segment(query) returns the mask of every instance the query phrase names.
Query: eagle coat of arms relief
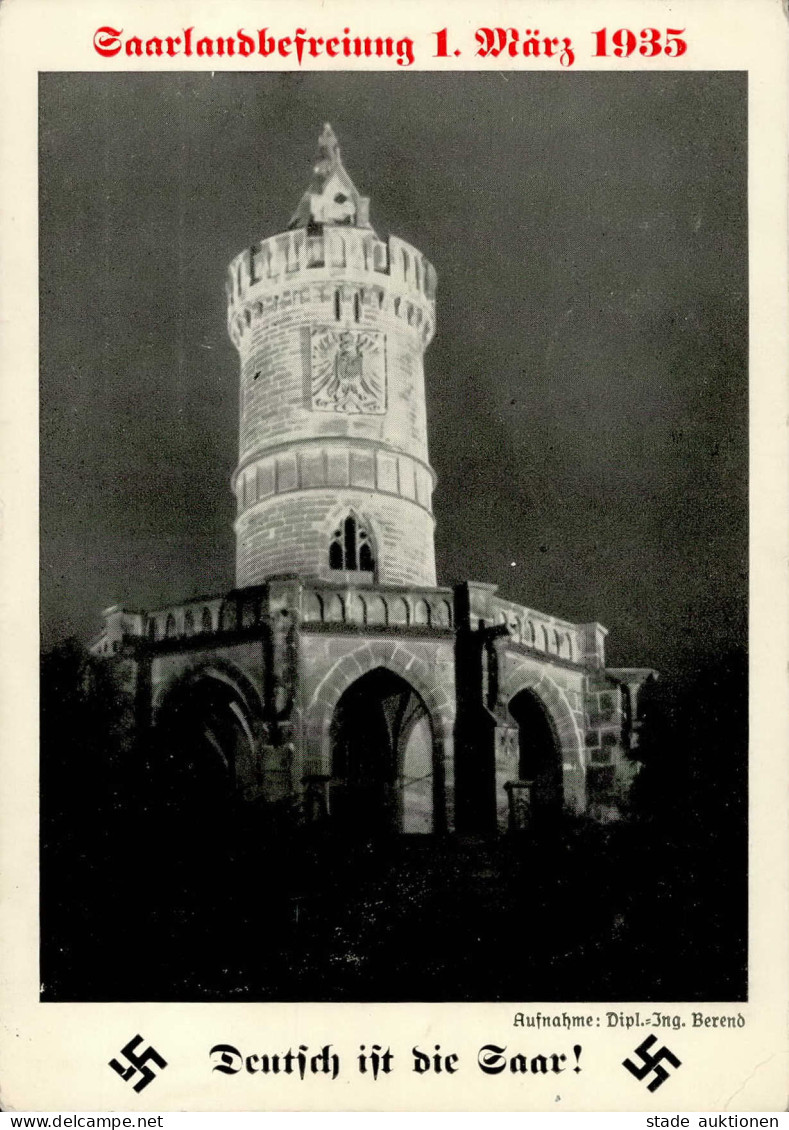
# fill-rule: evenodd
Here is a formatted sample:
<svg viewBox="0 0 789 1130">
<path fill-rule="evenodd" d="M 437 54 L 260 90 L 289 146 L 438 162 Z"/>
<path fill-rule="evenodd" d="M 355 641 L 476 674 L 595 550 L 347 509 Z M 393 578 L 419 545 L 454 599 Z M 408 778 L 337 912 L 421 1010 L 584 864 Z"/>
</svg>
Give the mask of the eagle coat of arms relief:
<svg viewBox="0 0 789 1130">
<path fill-rule="evenodd" d="M 340 330 L 327 327 L 314 327 L 311 332 L 311 402 L 314 410 L 352 414 L 383 414 L 386 410 L 385 342 L 383 333 L 366 330 Z"/>
</svg>

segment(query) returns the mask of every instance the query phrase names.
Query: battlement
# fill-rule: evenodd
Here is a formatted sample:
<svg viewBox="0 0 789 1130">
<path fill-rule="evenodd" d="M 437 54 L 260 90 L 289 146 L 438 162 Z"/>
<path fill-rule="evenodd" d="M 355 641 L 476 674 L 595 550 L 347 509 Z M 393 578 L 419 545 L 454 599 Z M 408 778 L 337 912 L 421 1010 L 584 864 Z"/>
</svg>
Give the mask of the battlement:
<svg viewBox="0 0 789 1130">
<path fill-rule="evenodd" d="M 334 584 L 313 584 L 286 578 L 280 584 L 288 589 L 287 603 L 296 623 L 336 625 L 454 628 L 455 619 L 451 589 L 420 586 L 370 586 L 364 589 Z M 196 598 L 146 612 L 114 606 L 104 611 L 105 628 L 91 648 L 96 655 L 118 653 L 124 640 L 136 637 L 156 641 L 222 633 L 257 627 L 266 616 L 270 597 L 269 584 L 217 595 Z M 505 625 L 511 641 L 550 656 L 584 666 L 602 667 L 604 658 L 600 649 L 606 631 L 600 624 L 578 625 L 495 596 L 492 586 L 473 586 L 478 593 L 485 592 L 491 600 L 485 610 L 477 609 L 471 614 L 472 627 L 477 627 L 483 618 L 477 613 L 487 611 L 492 623 Z M 612 672 L 617 678 L 641 681 L 653 671 Z"/>
<path fill-rule="evenodd" d="M 605 668 L 605 639 L 608 630 L 599 623 L 577 624 L 524 606 L 497 596 L 497 586 L 478 582 L 467 582 L 461 586 L 465 611 L 462 617 L 473 630 L 481 625 L 506 627 L 510 641 L 563 661 L 598 670 Z"/>
<path fill-rule="evenodd" d="M 226 287 L 228 306 L 228 333 L 238 349 L 251 323 L 266 313 L 276 311 L 285 294 L 290 295 L 289 304 L 306 283 L 336 282 L 339 288 L 334 300 L 338 307 L 356 292 L 360 304 L 368 304 L 374 299 L 380 308 L 390 304 L 396 317 L 419 333 L 426 346 L 432 338 L 435 326 L 435 298 L 437 278 L 434 268 L 417 249 L 394 235 L 383 241 L 369 228 L 328 227 L 313 235 L 306 228 L 288 231 L 263 240 L 236 256 L 229 266 Z"/>
<path fill-rule="evenodd" d="M 586 652 L 583 627 L 498 597 L 493 597 L 494 623 L 506 626 L 512 640 L 546 654 L 577 663 L 584 661 Z"/>
<path fill-rule="evenodd" d="M 304 584 L 288 577 L 274 583 L 277 591 L 277 609 L 286 606 L 296 623 L 312 624 L 451 629 L 453 622 L 452 590 L 413 586 L 389 588 L 375 586 L 360 592 L 348 586 Z M 269 616 L 272 590 L 270 584 L 221 594 L 194 598 L 147 612 L 114 606 L 104 611 L 104 628 L 90 648 L 95 655 L 117 655 L 126 641 L 144 638 L 152 642 L 186 639 L 257 628 Z"/>
</svg>

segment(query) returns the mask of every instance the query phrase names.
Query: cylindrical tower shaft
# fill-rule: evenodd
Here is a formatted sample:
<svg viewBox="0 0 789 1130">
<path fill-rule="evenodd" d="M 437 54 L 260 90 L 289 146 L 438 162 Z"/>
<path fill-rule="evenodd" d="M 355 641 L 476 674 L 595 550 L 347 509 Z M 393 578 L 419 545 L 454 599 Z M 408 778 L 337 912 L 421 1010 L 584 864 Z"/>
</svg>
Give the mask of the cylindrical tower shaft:
<svg viewBox="0 0 789 1130">
<path fill-rule="evenodd" d="M 313 179 L 287 231 L 251 246 L 230 263 L 228 286 L 228 327 L 241 361 L 239 462 L 232 483 L 237 499 L 237 585 L 242 588 L 287 572 L 307 578 L 357 584 L 436 585 L 431 497 L 435 477 L 428 460 L 423 355 L 434 333 L 436 272 L 417 250 L 396 237 L 380 240 L 367 221 L 367 201 L 359 195 L 342 165 L 334 133 L 326 126 Z"/>
</svg>

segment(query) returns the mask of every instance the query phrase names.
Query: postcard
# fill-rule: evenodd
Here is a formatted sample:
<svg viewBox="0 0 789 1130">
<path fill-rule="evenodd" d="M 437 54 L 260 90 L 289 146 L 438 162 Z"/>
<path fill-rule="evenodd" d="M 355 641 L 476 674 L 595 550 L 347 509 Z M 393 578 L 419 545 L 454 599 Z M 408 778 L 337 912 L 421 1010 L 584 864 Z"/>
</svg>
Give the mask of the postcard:
<svg viewBox="0 0 789 1130">
<path fill-rule="evenodd" d="M 3 98 L 2 413 L 3 1109 L 16 1111 L 599 1110 L 754 1112 L 785 1109 L 787 1092 L 787 880 L 786 21 L 780 3 L 430 3 L 7 3 L 0 10 Z"/>
</svg>

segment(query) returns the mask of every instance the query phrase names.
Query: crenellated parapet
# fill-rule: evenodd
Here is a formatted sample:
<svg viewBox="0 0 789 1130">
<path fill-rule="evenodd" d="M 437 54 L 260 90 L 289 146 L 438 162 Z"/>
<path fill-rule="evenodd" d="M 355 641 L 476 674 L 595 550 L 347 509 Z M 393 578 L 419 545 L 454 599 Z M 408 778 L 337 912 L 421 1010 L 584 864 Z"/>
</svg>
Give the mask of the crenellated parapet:
<svg viewBox="0 0 789 1130">
<path fill-rule="evenodd" d="M 493 598 L 494 624 L 507 626 L 510 642 L 516 642 L 545 654 L 575 663 L 584 663 L 586 657 L 584 643 L 584 627 L 503 599 L 497 596 Z"/>
<path fill-rule="evenodd" d="M 453 625 L 452 589 L 403 589 L 398 591 L 378 589 L 360 591 L 355 588 L 339 589 L 335 587 L 304 587 L 301 598 L 301 618 L 303 623 L 333 625 L 346 624 L 371 628 L 413 628 L 417 629 L 436 628 L 449 631 Z"/>
<path fill-rule="evenodd" d="M 585 667 L 604 666 L 602 644 L 607 630 L 601 625 L 580 625 L 500 597 L 496 585 L 470 581 L 464 588 L 469 626 L 477 630 L 480 626 L 507 628 L 502 637 L 509 645 L 515 644 L 555 659 Z"/>
<path fill-rule="evenodd" d="M 355 586 L 303 584 L 295 578 L 283 577 L 272 584 L 218 595 L 198 597 L 149 611 L 130 610 L 115 605 L 104 611 L 105 628 L 91 647 L 95 655 L 111 655 L 121 653 L 124 644 L 138 640 L 157 646 L 171 642 L 179 646 L 189 640 L 199 641 L 205 637 L 256 631 L 284 612 L 292 623 L 307 629 L 319 625 L 383 628 L 402 628 L 451 630 L 454 622 L 451 588 L 405 587 L 397 589 L 370 588 L 360 592 Z"/>
<path fill-rule="evenodd" d="M 256 321 L 278 315 L 278 311 L 308 306 L 312 313 L 322 311 L 324 320 L 363 324 L 371 320 L 389 322 L 419 338 L 425 348 L 435 333 L 436 272 L 427 259 L 414 247 L 394 235 L 383 241 L 371 230 L 329 227 L 314 236 L 304 229 L 285 232 L 262 240 L 236 256 L 228 268 L 226 287 L 228 310 L 228 333 L 238 350 Z"/>
</svg>

